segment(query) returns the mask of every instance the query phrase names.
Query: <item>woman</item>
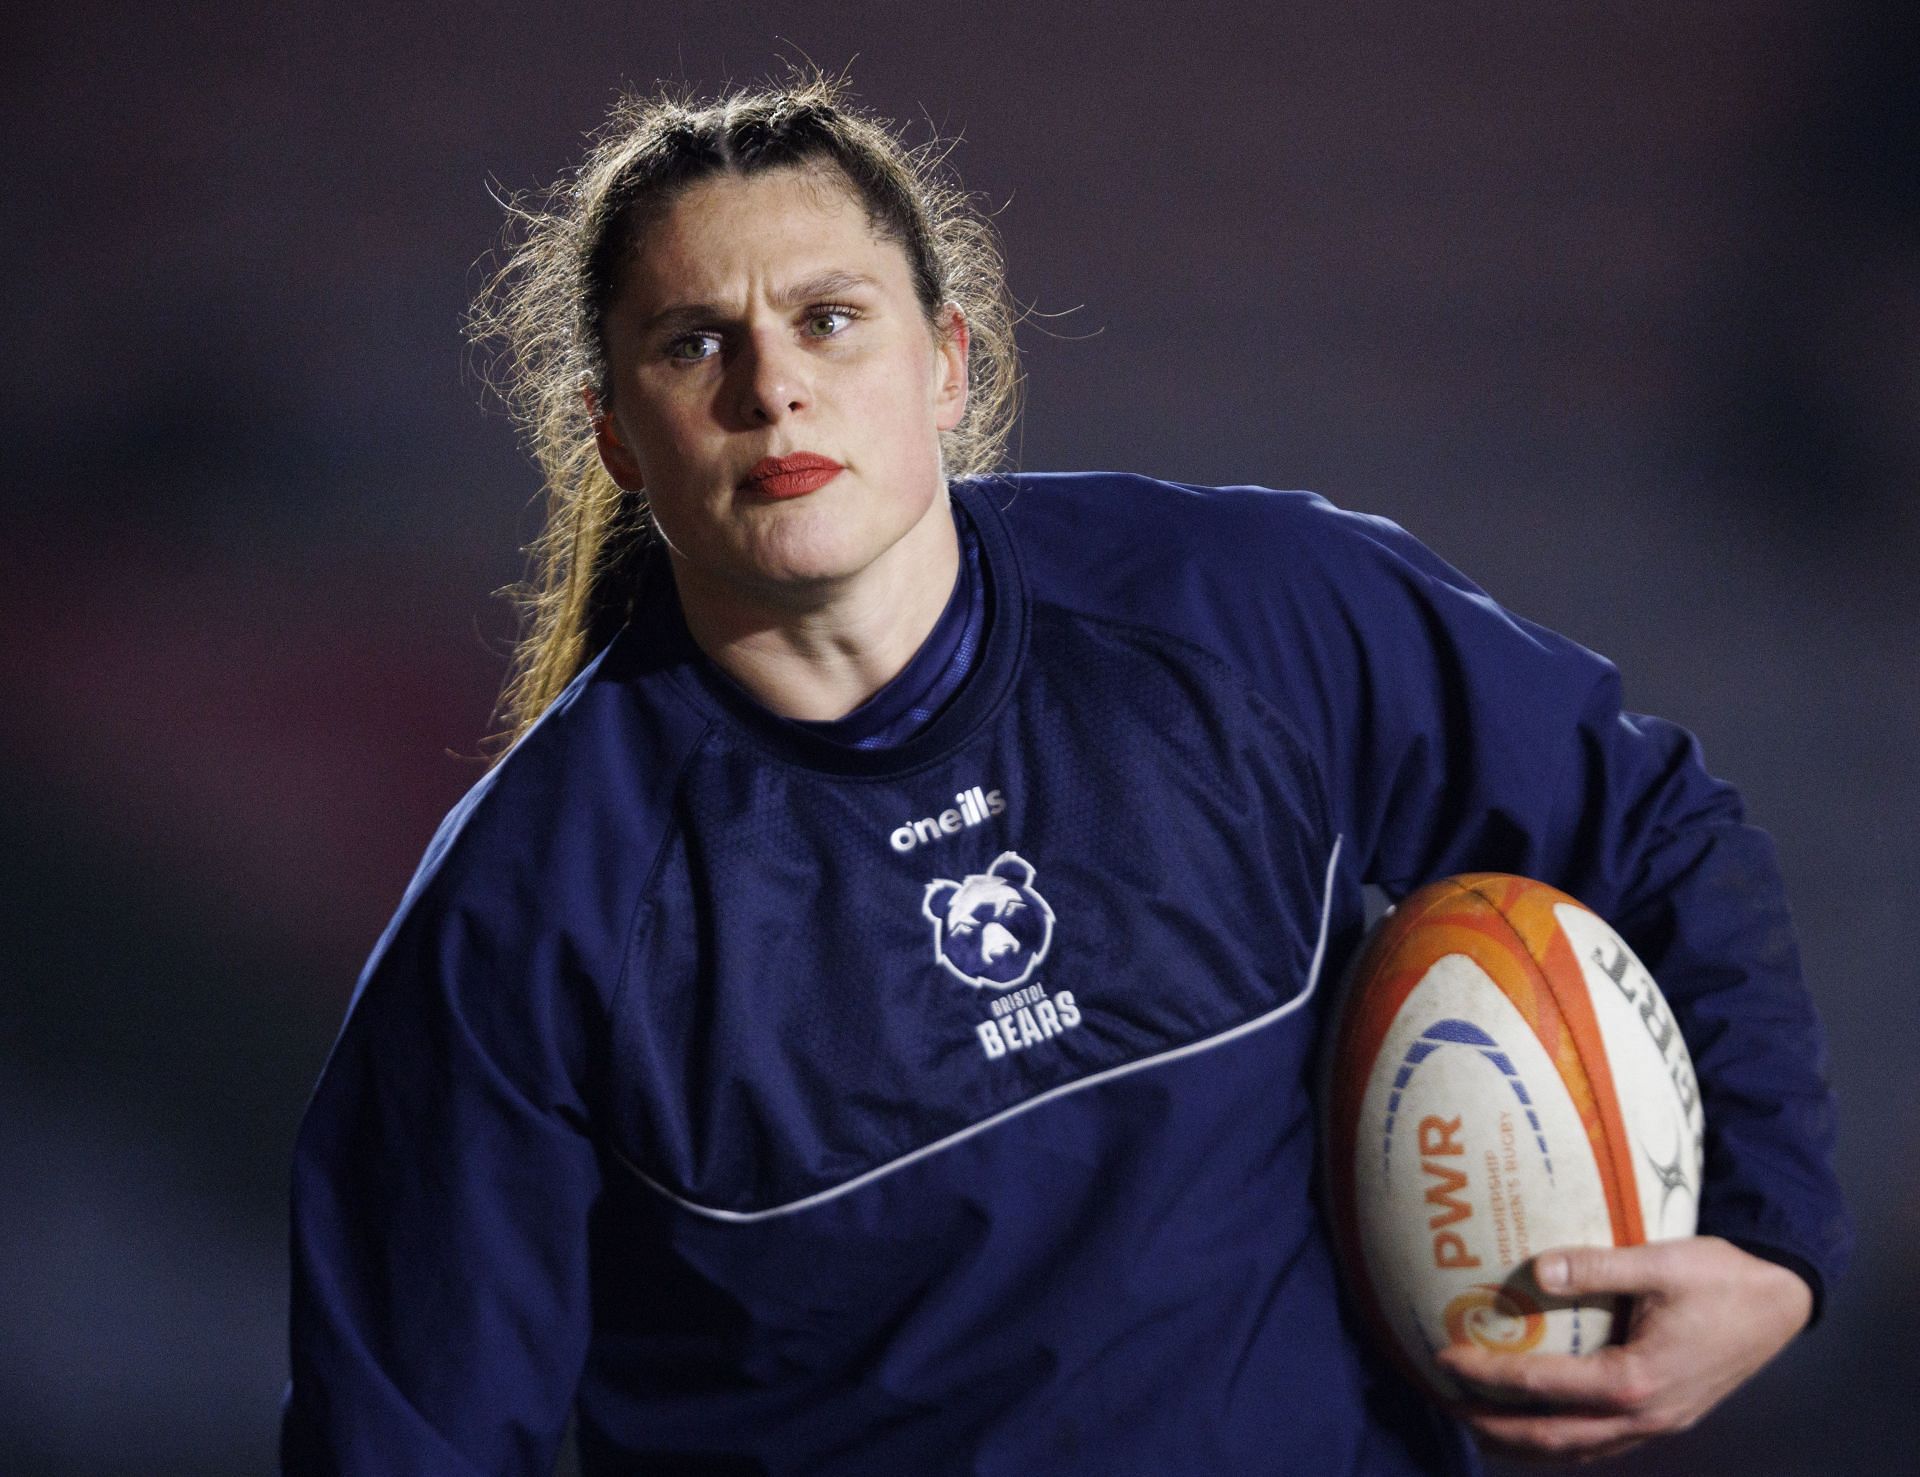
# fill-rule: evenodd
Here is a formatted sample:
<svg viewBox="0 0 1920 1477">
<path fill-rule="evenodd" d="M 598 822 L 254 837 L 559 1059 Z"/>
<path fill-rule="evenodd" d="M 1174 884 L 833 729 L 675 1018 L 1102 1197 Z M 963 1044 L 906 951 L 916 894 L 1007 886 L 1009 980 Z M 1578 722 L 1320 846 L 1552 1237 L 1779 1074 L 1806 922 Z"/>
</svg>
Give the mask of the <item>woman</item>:
<svg viewBox="0 0 1920 1477">
<path fill-rule="evenodd" d="M 988 231 L 885 131 L 817 81 L 692 109 L 657 100 L 625 107 L 551 211 L 534 215 L 486 327 L 506 332 L 553 497 L 531 627 L 509 693 L 514 746 L 446 821 L 368 968 L 302 1130 L 295 1169 L 293 1364 L 282 1447 L 289 1472 L 543 1472 L 572 1409 L 590 1472 L 1470 1472 L 1472 1442 L 1383 1368 L 1347 1324 L 1315 1208 L 1308 1066 L 1334 971 L 1362 932 L 1364 882 L 1395 892 L 1469 868 L 1544 877 L 1608 915 L 1661 977 L 1696 1051 L 1713 1139 L 1697 1240 L 1540 1261 L 1570 1291 L 1639 1294 L 1632 1340 L 1586 1361 L 1453 1351 L 1456 1371 L 1492 1394 L 1536 1399 L 1468 1413 L 1484 1439 L 1528 1452 L 1601 1453 L 1691 1422 L 1797 1332 L 1845 1255 L 1846 1228 L 1827 1160 L 1831 1116 L 1769 848 L 1676 728 L 1621 713 L 1610 667 L 1504 612 L 1393 526 L 1299 495 L 1094 476 L 992 478 L 1016 383 L 1005 294 Z"/>
</svg>

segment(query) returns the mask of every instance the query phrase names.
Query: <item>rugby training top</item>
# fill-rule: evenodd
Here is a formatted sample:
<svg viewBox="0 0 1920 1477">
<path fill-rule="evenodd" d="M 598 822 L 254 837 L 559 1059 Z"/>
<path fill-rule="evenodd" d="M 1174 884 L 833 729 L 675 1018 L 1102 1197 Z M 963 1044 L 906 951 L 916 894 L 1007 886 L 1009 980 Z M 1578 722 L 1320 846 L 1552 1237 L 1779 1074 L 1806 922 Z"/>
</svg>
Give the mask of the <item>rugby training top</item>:
<svg viewBox="0 0 1920 1477">
<path fill-rule="evenodd" d="M 767 714 L 699 656 L 658 559 L 634 620 L 446 819 L 370 962 L 304 1121 L 294 1168 L 292 1364 L 281 1450 L 287 1473 L 548 1473 L 572 1409 L 586 1474 L 1382 1474 L 1475 1471 L 1471 1444 L 1372 1354 L 1339 1293 L 1317 1201 L 1312 1060 L 1336 975 L 1363 931 L 1363 881 L 1397 894 L 1456 871 L 1513 871 L 1558 885 L 1611 921 L 1661 981 L 1696 1059 L 1709 1133 L 1700 1226 L 1795 1268 L 1821 1297 L 1850 1241 L 1830 1162 L 1831 1102 L 1770 845 L 1676 727 L 1620 712 L 1617 674 L 1598 657 L 1505 611 L 1396 527 L 1299 493 L 1193 488 L 1103 473 L 955 483 L 952 496 L 977 533 L 989 609 L 971 673 L 933 719 L 898 746 L 857 750 Z"/>
</svg>

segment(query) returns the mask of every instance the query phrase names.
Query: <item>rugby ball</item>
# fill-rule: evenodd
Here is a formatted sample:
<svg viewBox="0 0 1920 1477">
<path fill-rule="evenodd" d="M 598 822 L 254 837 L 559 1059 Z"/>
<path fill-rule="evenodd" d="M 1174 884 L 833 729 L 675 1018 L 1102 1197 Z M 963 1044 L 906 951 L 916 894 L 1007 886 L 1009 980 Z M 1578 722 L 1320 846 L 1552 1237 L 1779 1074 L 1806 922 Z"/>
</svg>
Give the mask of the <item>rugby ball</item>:
<svg viewBox="0 0 1920 1477">
<path fill-rule="evenodd" d="M 1611 1299 L 1568 1301 L 1545 1296 L 1525 1270 L 1535 1252 L 1573 1245 L 1623 1246 L 1693 1234 L 1701 1181 L 1704 1124 L 1692 1061 L 1666 1000 L 1631 950 L 1595 913 L 1551 886 L 1514 875 L 1469 874 L 1434 883 L 1410 895 L 1378 922 L 1345 978 L 1324 1096 L 1328 1195 L 1337 1246 L 1350 1290 L 1391 1357 L 1441 1401 L 1462 1395 L 1431 1357 L 1447 1344 L 1469 1342 L 1500 1351 L 1591 1353 L 1613 1336 L 1616 1310 Z"/>
</svg>

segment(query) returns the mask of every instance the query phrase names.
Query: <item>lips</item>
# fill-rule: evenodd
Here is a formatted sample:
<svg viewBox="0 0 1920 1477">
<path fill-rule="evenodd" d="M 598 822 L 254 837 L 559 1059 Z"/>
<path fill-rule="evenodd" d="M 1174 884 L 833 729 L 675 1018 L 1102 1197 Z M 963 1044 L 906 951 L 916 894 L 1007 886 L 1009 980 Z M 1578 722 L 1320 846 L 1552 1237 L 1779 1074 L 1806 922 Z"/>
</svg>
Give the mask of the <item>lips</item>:
<svg viewBox="0 0 1920 1477">
<path fill-rule="evenodd" d="M 764 458 L 751 469 L 741 485 L 776 499 L 794 498 L 813 492 L 844 470 L 843 465 L 826 457 L 804 451 L 783 456 Z"/>
</svg>

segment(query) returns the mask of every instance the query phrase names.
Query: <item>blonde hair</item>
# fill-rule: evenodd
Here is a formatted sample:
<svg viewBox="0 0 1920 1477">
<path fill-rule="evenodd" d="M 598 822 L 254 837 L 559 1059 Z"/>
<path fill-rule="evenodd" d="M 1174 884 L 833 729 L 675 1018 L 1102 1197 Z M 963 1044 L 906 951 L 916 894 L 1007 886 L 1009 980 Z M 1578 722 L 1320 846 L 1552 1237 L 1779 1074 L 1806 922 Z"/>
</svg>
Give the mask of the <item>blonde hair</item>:
<svg viewBox="0 0 1920 1477">
<path fill-rule="evenodd" d="M 640 554 L 652 532 L 643 497 L 620 489 L 601 466 L 582 389 L 590 386 L 602 408 L 609 402 L 603 322 L 636 242 L 687 187 L 704 179 L 794 166 L 836 171 L 866 210 L 872 230 L 903 248 L 920 304 L 936 334 L 946 332 L 946 305 L 959 306 L 970 329 L 968 406 L 961 423 L 941 436 L 942 457 L 949 477 L 981 476 L 998 468 L 1019 407 L 1020 379 L 1013 333 L 1015 314 L 996 237 L 989 222 L 945 172 L 946 148 L 937 141 L 909 148 L 890 125 L 850 104 L 843 79 L 810 74 L 785 85 L 735 91 L 704 105 L 668 95 L 621 96 L 579 166 L 542 195 L 511 202 L 503 261 L 469 314 L 469 334 L 477 345 L 496 349 L 487 381 L 507 400 L 545 479 L 545 526 L 529 548 L 529 578 L 508 590 L 520 616 L 520 632 L 497 711 L 496 756 L 520 736 L 631 615 Z"/>
</svg>

